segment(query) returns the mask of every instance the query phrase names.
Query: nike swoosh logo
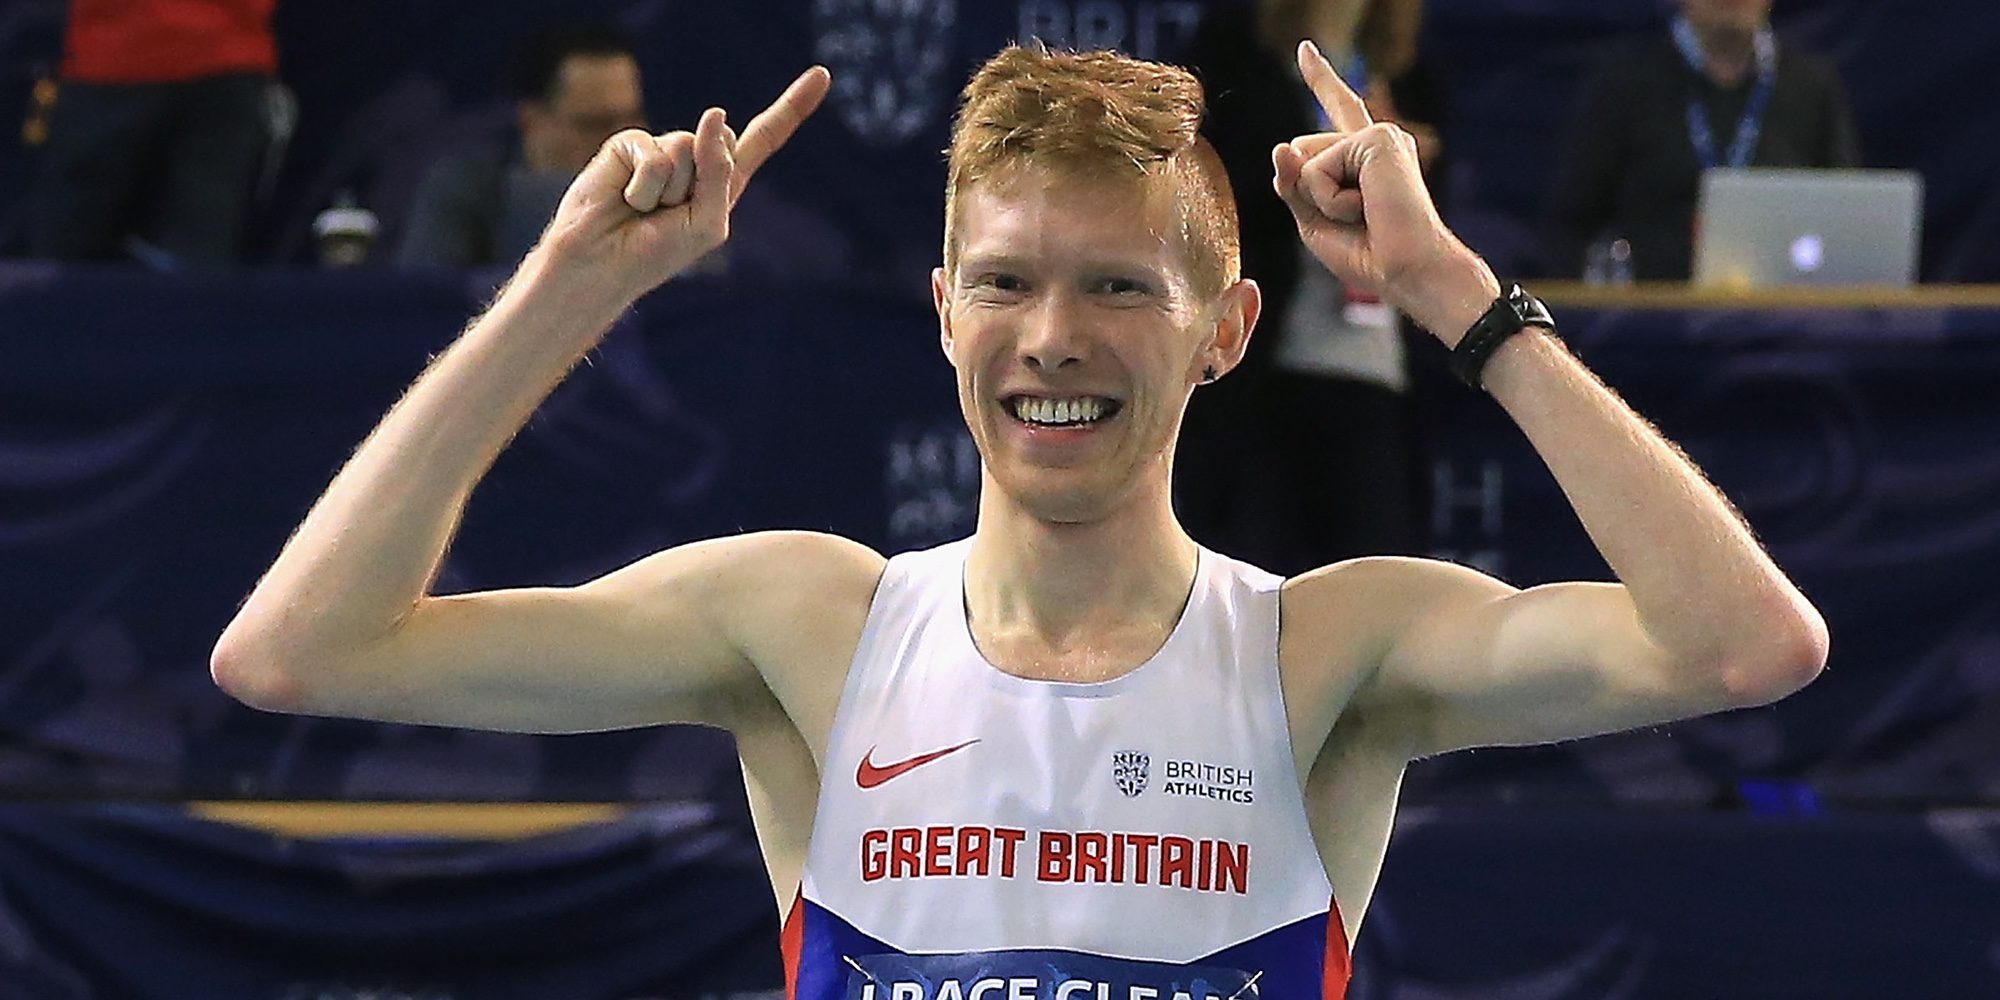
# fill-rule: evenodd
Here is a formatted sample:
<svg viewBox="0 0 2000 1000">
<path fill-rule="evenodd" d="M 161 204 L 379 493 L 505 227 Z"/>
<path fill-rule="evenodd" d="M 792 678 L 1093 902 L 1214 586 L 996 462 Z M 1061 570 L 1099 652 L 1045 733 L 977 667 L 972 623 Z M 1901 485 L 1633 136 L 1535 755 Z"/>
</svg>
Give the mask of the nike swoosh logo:
<svg viewBox="0 0 2000 1000">
<path fill-rule="evenodd" d="M 980 739 L 973 739 L 960 744 L 920 755 L 884 766 L 877 766 L 872 761 L 873 746 L 859 764 L 856 774 L 856 784 L 863 789 L 872 788 L 914 769 L 977 743 Z"/>
</svg>

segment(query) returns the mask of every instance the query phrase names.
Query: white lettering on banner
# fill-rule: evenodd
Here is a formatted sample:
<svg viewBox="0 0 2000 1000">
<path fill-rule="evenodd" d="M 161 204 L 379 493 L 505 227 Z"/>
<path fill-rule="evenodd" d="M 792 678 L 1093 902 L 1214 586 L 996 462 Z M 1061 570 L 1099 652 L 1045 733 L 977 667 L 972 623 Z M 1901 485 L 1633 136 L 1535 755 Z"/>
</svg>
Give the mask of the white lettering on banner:
<svg viewBox="0 0 2000 1000">
<path fill-rule="evenodd" d="M 1463 564 L 1503 578 L 1508 576 L 1504 550 L 1499 544 L 1505 503 L 1505 483 L 1502 466 L 1498 461 L 1486 460 L 1479 463 L 1477 480 L 1467 484 L 1450 458 L 1439 458 L 1432 465 L 1432 536 L 1442 541 L 1465 543 L 1434 547 L 1428 554 L 1434 557 Z M 1469 534 L 1457 525 L 1460 511 L 1477 514 L 1475 534 Z"/>
<path fill-rule="evenodd" d="M 1449 459 L 1437 459 L 1432 468 L 1433 491 L 1432 534 L 1439 536 L 1454 535 L 1455 511 L 1464 510 L 1477 514 L 1479 534 L 1485 539 L 1495 539 L 1501 532 L 1504 506 L 1504 478 L 1501 464 L 1493 459 L 1479 462 L 1477 481 L 1470 485 L 1462 484 L 1457 470 Z"/>
<path fill-rule="evenodd" d="M 978 449 L 961 422 L 948 425 L 897 428 L 888 443 L 885 466 L 890 513 L 888 530 L 891 548 L 900 549 L 922 547 L 961 537 L 973 528 L 981 477 Z"/>
<path fill-rule="evenodd" d="M 1079 49 L 1116 49 L 1143 59 L 1170 59 L 1178 55 L 1201 22 L 1204 4 L 1190 0 L 1157 0 L 1153 2 L 1118 2 L 1114 0 L 1022 0 L 1018 9 L 1018 35 L 1022 40 L 1039 39 L 1055 47 Z"/>
<path fill-rule="evenodd" d="M 901 980 L 888 983 L 889 1000 L 1045 1000 L 1162 1000 L 1158 987 L 1134 984 L 1114 994 L 1112 983 L 1097 980 L 1065 979 L 1058 983 L 1031 977 L 992 978 L 988 976 L 968 983 L 960 979 L 945 979 L 936 983 L 934 993 L 925 992 L 933 986 L 930 982 Z M 1210 991 L 1198 995 L 1177 988 L 1170 1000 L 1232 1000 Z M 862 984 L 859 1000 L 878 1000 L 877 982 L 872 981 Z"/>
<path fill-rule="evenodd" d="M 898 147 L 943 117 L 955 88 L 944 77 L 954 51 L 957 0 L 900 0 L 891 4 L 875 0 L 814 0 L 815 57 L 831 70 L 833 81 L 827 102 L 850 131 L 869 145 L 880 147 Z"/>
</svg>

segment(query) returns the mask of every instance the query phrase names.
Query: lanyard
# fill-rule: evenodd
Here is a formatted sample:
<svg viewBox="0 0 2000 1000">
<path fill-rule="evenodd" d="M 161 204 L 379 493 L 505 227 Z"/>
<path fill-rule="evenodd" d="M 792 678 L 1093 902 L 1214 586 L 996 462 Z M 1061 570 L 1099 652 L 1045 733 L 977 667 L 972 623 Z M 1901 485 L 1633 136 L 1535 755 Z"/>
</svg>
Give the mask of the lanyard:
<svg viewBox="0 0 2000 1000">
<path fill-rule="evenodd" d="M 1749 164 L 1760 134 L 1762 119 L 1774 88 L 1776 65 L 1776 47 L 1773 34 L 1767 25 L 1759 29 L 1754 39 L 1756 79 L 1729 147 L 1726 162 L 1718 153 L 1713 129 L 1704 103 L 1698 93 L 1690 99 L 1687 114 L 1689 134 L 1697 158 L 1705 169 L 1721 166 L 1743 167 Z M 1673 36 L 1683 58 L 1695 73 L 1703 75 L 1706 61 L 1698 36 L 1685 17 L 1676 17 L 1673 23 Z"/>
</svg>

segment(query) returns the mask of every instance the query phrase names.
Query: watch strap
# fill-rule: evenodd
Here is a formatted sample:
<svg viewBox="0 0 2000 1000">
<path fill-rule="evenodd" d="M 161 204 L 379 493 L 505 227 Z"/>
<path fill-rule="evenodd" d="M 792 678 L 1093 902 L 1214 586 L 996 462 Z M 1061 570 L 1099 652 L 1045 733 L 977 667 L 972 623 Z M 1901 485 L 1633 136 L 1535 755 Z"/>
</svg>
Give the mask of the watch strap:
<svg viewBox="0 0 2000 1000">
<path fill-rule="evenodd" d="M 1483 389 L 1482 372 L 1493 352 L 1510 337 L 1529 326 L 1538 326 L 1554 331 L 1554 320 L 1546 305 L 1516 284 L 1512 284 L 1472 325 L 1451 352 L 1449 363 L 1452 372 L 1465 384 L 1476 389 Z"/>
</svg>

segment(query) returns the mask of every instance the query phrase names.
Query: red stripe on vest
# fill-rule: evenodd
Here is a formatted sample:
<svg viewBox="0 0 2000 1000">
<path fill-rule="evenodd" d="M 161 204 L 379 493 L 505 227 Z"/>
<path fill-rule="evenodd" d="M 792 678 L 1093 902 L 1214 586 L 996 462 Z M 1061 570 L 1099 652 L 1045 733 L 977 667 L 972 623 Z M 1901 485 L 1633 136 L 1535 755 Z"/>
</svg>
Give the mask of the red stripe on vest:
<svg viewBox="0 0 2000 1000">
<path fill-rule="evenodd" d="M 789 1000 L 796 1000 L 799 970 L 804 933 L 805 916 L 801 892 L 795 899 L 781 930 L 780 943 L 785 982 L 785 997 Z"/>
<path fill-rule="evenodd" d="M 1328 919 L 1327 941 L 1323 967 L 1323 981 L 1322 994 L 1323 1000 L 1345 1000 L 1351 975 L 1351 954 L 1338 902 L 1334 900 L 1331 904 Z"/>
</svg>

